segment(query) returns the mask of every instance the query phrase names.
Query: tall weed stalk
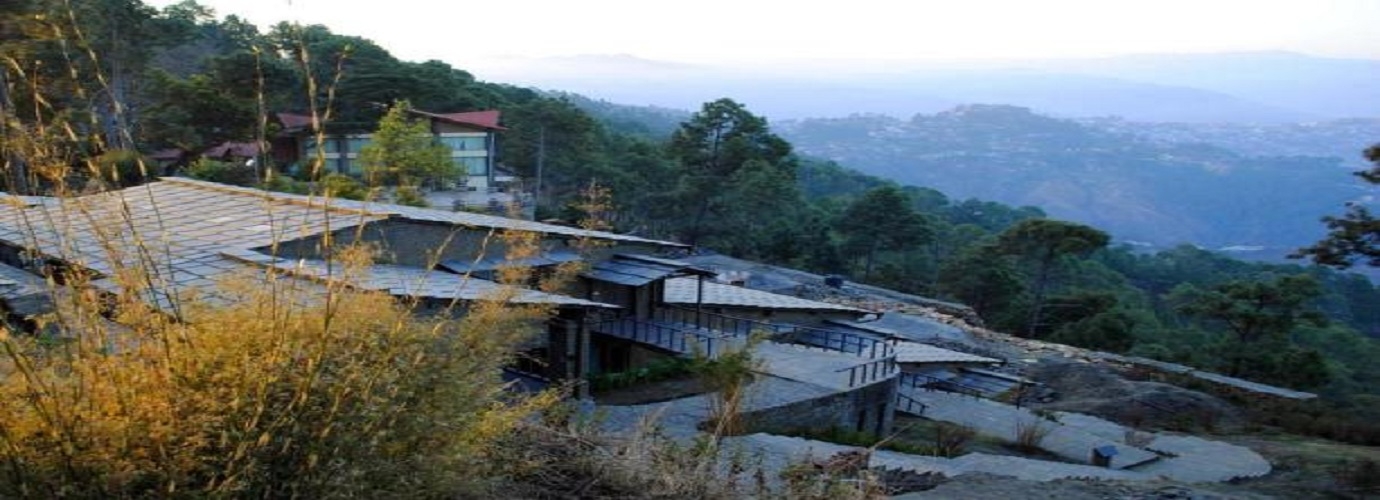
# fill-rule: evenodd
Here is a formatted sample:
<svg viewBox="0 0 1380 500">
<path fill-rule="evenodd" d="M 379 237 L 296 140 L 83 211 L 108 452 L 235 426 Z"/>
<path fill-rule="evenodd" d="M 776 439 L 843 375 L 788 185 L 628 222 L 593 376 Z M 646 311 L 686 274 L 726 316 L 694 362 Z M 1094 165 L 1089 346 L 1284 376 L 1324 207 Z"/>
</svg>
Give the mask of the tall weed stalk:
<svg viewBox="0 0 1380 500">
<path fill-rule="evenodd" d="M 65 72 L 36 72 L 32 51 L 0 50 L 5 79 L 2 152 L 7 174 L 28 188 L 70 200 L 59 208 L 31 212 L 46 219 L 23 228 L 28 247 L 45 246 L 46 257 L 20 252 L 45 279 L 58 305 L 31 331 L 0 327 L 0 436 L 0 496 L 7 497 L 430 497 L 490 494 L 503 472 L 495 445 L 532 413 L 552 403 L 554 393 L 519 398 L 505 393 L 500 370 L 551 314 L 547 306 L 515 304 L 517 285 L 531 282 L 529 269 L 505 268 L 502 281 L 512 285 L 483 300 L 447 308 L 438 314 L 420 314 L 412 302 L 348 286 L 349 274 L 361 272 L 373 258 L 368 248 L 342 246 L 324 255 L 347 279 L 313 283 L 263 270 L 248 270 L 207 290 L 191 291 L 176 287 L 169 275 L 169 236 L 149 237 L 133 220 L 118 191 L 100 207 L 86 205 L 78 195 L 121 187 L 132 181 L 90 153 L 114 148 L 97 123 L 96 95 L 111 95 L 110 83 L 96 69 L 99 56 L 81 35 L 75 14 L 36 19 L 69 66 Z M 541 242 L 531 233 L 494 234 L 516 258 L 534 252 Z M 86 266 L 93 253 L 111 264 L 111 285 L 96 287 Z M 312 98 L 314 122 L 326 121 L 339 71 L 321 108 Z M 35 227 L 53 227 L 68 233 L 59 248 Z M 132 157 L 139 178 L 147 178 L 151 170 L 138 155 Z M 21 88 L 29 114 L 18 113 L 12 99 Z M 309 70 L 305 72 L 312 95 L 320 95 Z M 132 143 L 126 128 L 117 137 Z M 320 150 L 311 168 L 321 169 Z"/>
</svg>

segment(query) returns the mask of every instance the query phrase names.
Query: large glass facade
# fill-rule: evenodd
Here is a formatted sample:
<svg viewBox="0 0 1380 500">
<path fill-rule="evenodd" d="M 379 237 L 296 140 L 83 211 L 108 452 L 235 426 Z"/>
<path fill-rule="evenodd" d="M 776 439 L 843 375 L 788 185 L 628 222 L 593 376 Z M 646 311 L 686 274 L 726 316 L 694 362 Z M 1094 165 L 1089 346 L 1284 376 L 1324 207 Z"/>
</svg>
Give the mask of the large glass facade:
<svg viewBox="0 0 1380 500">
<path fill-rule="evenodd" d="M 466 133 L 447 133 L 436 137 L 437 141 L 451 150 L 452 159 L 465 175 L 473 177 L 487 177 L 490 173 L 490 159 L 488 155 L 488 138 L 486 134 Z M 322 152 L 329 169 L 356 176 L 364 175 L 362 164 L 358 157 L 365 145 L 369 143 L 369 137 L 365 135 L 342 136 L 326 137 L 322 145 Z M 317 144 L 316 138 L 310 137 L 302 142 L 302 156 L 307 159 L 317 154 L 316 148 Z"/>
</svg>

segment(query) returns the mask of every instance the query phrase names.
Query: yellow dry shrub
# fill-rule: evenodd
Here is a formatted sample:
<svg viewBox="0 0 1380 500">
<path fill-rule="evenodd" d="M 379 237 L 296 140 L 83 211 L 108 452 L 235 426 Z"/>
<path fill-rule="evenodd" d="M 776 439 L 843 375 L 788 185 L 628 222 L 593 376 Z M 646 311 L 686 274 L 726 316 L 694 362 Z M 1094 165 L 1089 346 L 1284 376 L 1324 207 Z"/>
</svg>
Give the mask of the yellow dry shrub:
<svg viewBox="0 0 1380 500">
<path fill-rule="evenodd" d="M 384 294 L 260 275 L 226 283 L 202 299 L 186 301 L 182 322 L 133 300 L 118 300 L 110 322 L 101 318 L 90 294 L 72 289 L 57 323 L 66 325 L 60 340 L 6 333 L 2 341 L 6 361 L 0 371 L 0 497 L 250 496 L 365 497 L 393 496 L 428 497 L 479 493 L 501 465 L 486 459 L 494 443 L 530 413 L 550 402 L 552 395 L 522 398 L 505 393 L 499 375 L 518 343 L 528 338 L 548 312 L 543 308 L 510 304 L 511 290 L 469 306 L 462 320 L 446 313 L 420 318 L 407 306 Z"/>
</svg>

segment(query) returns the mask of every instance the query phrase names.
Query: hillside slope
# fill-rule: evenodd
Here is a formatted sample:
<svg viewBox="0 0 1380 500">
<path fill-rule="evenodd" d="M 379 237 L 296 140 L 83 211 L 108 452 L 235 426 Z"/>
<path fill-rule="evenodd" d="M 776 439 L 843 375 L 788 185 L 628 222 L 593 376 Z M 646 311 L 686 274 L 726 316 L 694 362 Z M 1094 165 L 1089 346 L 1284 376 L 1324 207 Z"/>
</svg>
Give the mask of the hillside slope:
<svg viewBox="0 0 1380 500">
<path fill-rule="evenodd" d="M 1160 247 L 1186 242 L 1213 247 L 1260 246 L 1284 252 L 1317 239 L 1321 233 L 1318 217 L 1363 194 L 1336 157 L 1251 157 L 1209 144 L 1157 142 L 1070 121 L 1042 116 L 1022 107 L 971 105 L 932 115 L 918 115 L 909 121 L 874 115 L 788 122 L 779 126 L 782 134 L 805 153 L 829 158 L 867 173 L 890 178 L 902 183 L 932 187 L 956 198 L 974 197 L 1015 205 L 1038 205 L 1052 216 L 1106 228 L 1122 241 L 1144 242 Z"/>
</svg>

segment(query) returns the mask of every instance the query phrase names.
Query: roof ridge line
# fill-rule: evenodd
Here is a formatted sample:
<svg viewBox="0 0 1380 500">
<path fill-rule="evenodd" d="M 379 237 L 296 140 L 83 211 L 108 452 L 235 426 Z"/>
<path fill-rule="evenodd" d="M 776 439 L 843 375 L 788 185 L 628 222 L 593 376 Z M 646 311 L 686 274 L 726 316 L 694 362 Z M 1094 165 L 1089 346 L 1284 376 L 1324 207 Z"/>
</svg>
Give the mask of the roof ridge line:
<svg viewBox="0 0 1380 500">
<path fill-rule="evenodd" d="M 200 180 L 183 177 L 170 176 L 160 177 L 160 181 L 186 185 L 191 187 L 234 194 L 247 195 L 266 200 L 311 208 L 320 208 L 358 215 L 364 215 L 384 217 L 393 217 L 401 214 L 391 211 L 373 211 L 363 208 L 352 208 L 334 204 L 328 201 L 338 199 L 324 196 L 304 195 L 289 193 L 283 193 L 266 190 Z M 358 202 L 365 205 L 369 202 Z"/>
</svg>

